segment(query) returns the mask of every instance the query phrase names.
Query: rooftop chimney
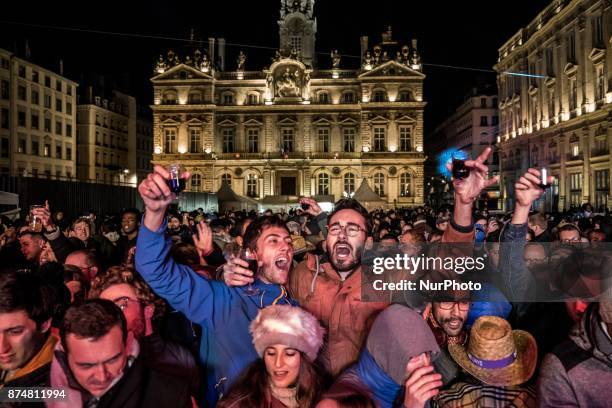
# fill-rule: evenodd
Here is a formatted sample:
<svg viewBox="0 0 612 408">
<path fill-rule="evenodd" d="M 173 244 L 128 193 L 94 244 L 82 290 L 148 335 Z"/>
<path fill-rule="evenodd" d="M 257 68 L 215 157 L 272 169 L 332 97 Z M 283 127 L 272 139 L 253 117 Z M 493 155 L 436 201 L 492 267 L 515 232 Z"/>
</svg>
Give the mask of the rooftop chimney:
<svg viewBox="0 0 612 408">
<path fill-rule="evenodd" d="M 363 36 L 360 38 L 361 48 L 361 63 L 363 64 L 364 55 L 368 49 L 368 36 Z"/>
<path fill-rule="evenodd" d="M 63 59 L 60 59 L 59 62 L 59 73 L 62 77 L 64 74 Z"/>
<path fill-rule="evenodd" d="M 225 71 L 225 64 L 224 66 L 225 60 L 225 39 L 223 38 L 219 38 L 217 39 L 218 43 L 218 49 L 219 67 L 221 71 Z"/>
<path fill-rule="evenodd" d="M 415 50 L 417 50 L 417 39 L 412 39 L 412 48 Z"/>
<path fill-rule="evenodd" d="M 208 40 L 209 45 L 208 48 L 208 54 L 209 59 L 213 65 L 215 62 L 215 38 L 211 37 L 209 37 Z"/>
</svg>

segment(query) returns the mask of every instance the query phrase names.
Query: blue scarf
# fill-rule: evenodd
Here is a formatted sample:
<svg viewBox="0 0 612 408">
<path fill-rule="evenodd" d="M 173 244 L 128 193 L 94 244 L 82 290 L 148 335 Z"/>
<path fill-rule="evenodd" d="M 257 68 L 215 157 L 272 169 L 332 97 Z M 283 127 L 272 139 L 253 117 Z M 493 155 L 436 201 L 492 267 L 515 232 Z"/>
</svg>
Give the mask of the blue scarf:
<svg viewBox="0 0 612 408">
<path fill-rule="evenodd" d="M 364 348 L 361 353 L 358 361 L 354 367 L 355 371 L 359 377 L 367 386 L 372 393 L 377 407 L 384 408 L 392 408 L 395 401 L 402 387 L 395 383 L 383 370 L 376 362 L 369 352 Z"/>
</svg>

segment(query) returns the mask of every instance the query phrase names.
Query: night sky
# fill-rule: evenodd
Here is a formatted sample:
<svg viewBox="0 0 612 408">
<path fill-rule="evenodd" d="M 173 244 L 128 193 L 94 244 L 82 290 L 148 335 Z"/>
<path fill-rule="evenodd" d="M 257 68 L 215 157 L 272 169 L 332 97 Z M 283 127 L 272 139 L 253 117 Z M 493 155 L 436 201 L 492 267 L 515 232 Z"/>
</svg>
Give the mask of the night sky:
<svg viewBox="0 0 612 408">
<path fill-rule="evenodd" d="M 278 48 L 278 24 L 280 0 L 175 2 L 115 0 L 98 2 L 12 2 L 10 11 L 4 8 L 0 21 L 0 46 L 23 56 L 25 39 L 29 41 L 32 60 L 42 66 L 58 71 L 59 59 L 63 59 L 65 76 L 78 81 L 82 74 L 95 72 L 108 75 L 121 83 L 124 90 L 137 96 L 139 103 L 150 104 L 152 99 L 150 79 L 154 62 L 159 54 L 170 48 L 180 51 L 186 42 L 33 27 L 25 24 L 52 26 L 187 39 L 192 27 L 203 40 L 211 36 L 226 38 L 226 69 L 235 69 L 237 53 L 242 49 L 247 55 L 246 70 L 259 70 L 269 63 L 274 50 L 230 45 L 239 44 Z M 331 65 L 329 54 L 332 48 L 344 55 L 340 68 L 357 68 L 360 51 L 359 39 L 362 34 L 370 36 L 370 46 L 380 41 L 380 34 L 390 24 L 393 28 L 393 38 L 408 43 L 411 38 L 418 38 L 425 74 L 426 132 L 430 131 L 459 104 L 465 94 L 475 85 L 495 82 L 495 73 L 490 73 L 428 66 L 427 63 L 484 69 L 491 69 L 497 58 L 497 48 L 535 17 L 551 1 L 545 0 L 514 0 L 501 10 L 494 1 L 402 1 L 380 0 L 373 2 L 375 9 L 353 0 L 317 0 L 314 7 L 318 28 L 316 44 L 320 69 L 328 69 Z"/>
</svg>

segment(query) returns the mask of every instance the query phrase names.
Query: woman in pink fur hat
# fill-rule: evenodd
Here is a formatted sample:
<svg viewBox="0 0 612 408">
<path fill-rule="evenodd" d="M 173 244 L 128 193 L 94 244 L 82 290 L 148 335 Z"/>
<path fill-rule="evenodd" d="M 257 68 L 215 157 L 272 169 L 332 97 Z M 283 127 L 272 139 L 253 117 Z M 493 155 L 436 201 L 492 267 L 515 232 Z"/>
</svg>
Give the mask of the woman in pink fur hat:
<svg viewBox="0 0 612 408">
<path fill-rule="evenodd" d="M 257 352 L 261 358 L 247 368 L 216 406 L 220 408 L 254 407 L 259 408 L 286 408 L 311 407 L 317 402 L 324 387 L 322 375 L 317 367 L 313 363 L 323 343 L 324 330 L 315 317 L 301 308 L 285 305 L 272 305 L 261 310 L 250 326 L 253 343 Z"/>
</svg>

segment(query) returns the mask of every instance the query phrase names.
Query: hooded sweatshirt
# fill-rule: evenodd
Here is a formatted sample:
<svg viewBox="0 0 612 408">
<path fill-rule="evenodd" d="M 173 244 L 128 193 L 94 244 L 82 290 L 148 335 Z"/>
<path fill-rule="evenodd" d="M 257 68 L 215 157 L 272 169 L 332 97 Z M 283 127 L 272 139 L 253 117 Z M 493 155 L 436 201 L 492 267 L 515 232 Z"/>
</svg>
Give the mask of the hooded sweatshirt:
<svg viewBox="0 0 612 408">
<path fill-rule="evenodd" d="M 324 397 L 333 399 L 356 395 L 362 395 L 371 399 L 377 408 L 393 408 L 401 398 L 401 390 L 407 378 L 406 368 L 410 359 L 423 353 L 430 353 L 433 362 L 438 355 L 440 350 L 433 334 L 426 322 L 415 310 L 394 303 L 379 314 L 373 325 L 366 342 L 366 347 L 362 350 L 358 362 L 349 368 L 342 374 Z"/>
<path fill-rule="evenodd" d="M 610 406 L 610 386 L 612 382 L 612 341 L 604 329 L 598 311 L 599 304 L 593 302 L 584 314 L 581 321 L 573 328 L 568 339 L 555 348 L 552 353 L 546 355 L 541 367 L 537 387 L 537 407 L 601 407 Z"/>
</svg>

